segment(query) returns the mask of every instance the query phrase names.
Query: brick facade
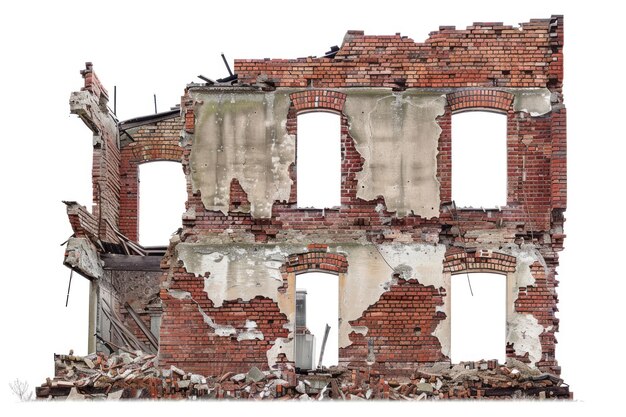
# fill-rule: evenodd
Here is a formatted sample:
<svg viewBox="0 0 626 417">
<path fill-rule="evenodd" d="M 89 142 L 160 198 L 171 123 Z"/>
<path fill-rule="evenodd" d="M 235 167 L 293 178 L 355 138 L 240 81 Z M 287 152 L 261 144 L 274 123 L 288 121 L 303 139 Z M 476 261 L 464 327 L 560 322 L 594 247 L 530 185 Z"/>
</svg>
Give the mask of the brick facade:
<svg viewBox="0 0 626 417">
<path fill-rule="evenodd" d="M 179 240 L 171 244 L 164 260 L 160 298 L 163 307 L 159 355 L 162 366 L 174 365 L 203 374 L 246 371 L 251 365 L 264 369 L 292 364 L 288 347 L 293 339 L 291 306 L 296 274 L 309 271 L 333 272 L 348 282 L 360 263 L 372 260 L 357 257 L 343 246 L 355 245 L 401 256 L 405 253 L 397 247 L 418 248 L 437 271 L 429 276 L 401 276 L 397 268 L 384 276 L 361 278 L 387 280 L 389 284 L 373 302 L 364 306 L 361 317 L 348 321 L 348 345 L 339 349 L 340 364 L 358 368 L 372 367 L 391 374 L 411 372 L 418 365 L 450 362 L 440 328 L 446 321 L 450 274 L 481 271 L 505 275 L 515 283 L 514 316 L 530 318 L 541 326 L 538 342 L 540 357 L 517 354 L 512 338 L 506 347 L 508 357 L 518 358 L 551 373 L 560 373 L 555 353 L 558 254 L 563 244 L 563 212 L 566 206 L 566 134 L 562 87 L 563 18 L 557 15 L 549 19 L 534 19 L 518 28 L 497 23 L 477 23 L 463 30 L 442 26 L 422 44 L 403 36 L 367 36 L 361 31 L 349 31 L 334 57 L 234 61 L 238 81 L 230 85 L 189 85 L 179 111 L 121 123 L 119 147 L 114 135 L 103 135 L 102 146 L 94 149 L 94 202 L 108 222 L 100 223 L 99 239 L 117 243 L 113 227 L 132 240 L 138 240 L 138 165 L 155 160 L 180 161 L 187 178 L 188 199 Z M 285 133 L 297 143 L 297 115 L 309 111 L 331 111 L 341 116 L 341 207 L 330 210 L 297 208 L 296 161 L 288 167 L 290 182 L 287 199 L 272 201 L 270 218 L 255 217 L 251 211 L 250 186 L 241 178 L 231 178 L 227 187 L 228 211 L 207 210 L 201 192 L 192 187 L 192 156 L 202 135 L 198 94 L 221 98 L 231 90 L 234 103 L 238 94 L 264 94 L 266 99 L 285 94 L 289 101 L 284 120 Z M 385 194 L 369 200 L 358 197 L 365 158 L 357 149 L 360 139 L 350 127 L 354 117 L 346 109 L 346 102 L 364 91 L 437 95 L 446 99 L 441 112 L 434 120 L 439 129 L 434 177 L 438 185 L 438 215 L 429 218 L 410 213 L 403 217 L 388 209 Z M 507 203 L 499 209 L 456 209 L 451 196 L 452 145 L 451 122 L 453 113 L 484 109 L 500 112 L 507 117 Z M 273 293 L 232 295 L 231 279 L 238 273 L 234 265 L 224 277 L 217 269 L 192 272 L 192 259 L 180 253 L 182 243 L 197 248 L 201 266 L 222 261 L 233 266 L 237 257 L 232 248 L 251 257 L 280 248 L 279 256 L 257 264 L 248 274 L 251 281 L 276 268 L 283 281 Z M 98 100 L 107 95 L 90 68 L 84 73 L 87 90 Z M 228 296 L 220 305 L 206 289 L 207 282 L 220 283 L 223 278 Z M 522 104 L 526 93 L 545 98 L 540 104 L 549 108 L 545 111 L 529 110 Z M 527 267 L 534 282 L 521 286 L 518 271 Z M 78 210 L 71 217 L 75 233 L 81 233 Z M 84 217 L 90 231 L 95 219 Z M 366 336 L 353 327 L 368 328 Z M 415 260 L 414 271 L 423 266 Z M 524 264 L 530 255 L 534 263 Z"/>
</svg>

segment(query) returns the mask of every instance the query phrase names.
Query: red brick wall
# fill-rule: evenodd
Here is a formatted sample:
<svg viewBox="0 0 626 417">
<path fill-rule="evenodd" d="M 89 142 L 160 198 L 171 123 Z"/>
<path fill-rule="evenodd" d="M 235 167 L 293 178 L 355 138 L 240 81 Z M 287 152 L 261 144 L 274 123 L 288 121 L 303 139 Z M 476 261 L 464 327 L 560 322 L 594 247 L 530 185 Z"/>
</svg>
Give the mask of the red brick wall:
<svg viewBox="0 0 626 417">
<path fill-rule="evenodd" d="M 439 322 L 445 318 L 445 313 L 435 311 L 438 306 L 442 306 L 445 292 L 433 286 L 424 286 L 416 282 L 398 279 L 398 283 L 383 294 L 378 302 L 368 308 L 359 319 L 349 322 L 353 326 L 366 326 L 368 330 L 366 336 L 354 332 L 350 333 L 351 346 L 339 349 L 340 363 L 350 366 L 379 369 L 390 373 L 394 369 L 404 368 L 405 372 L 414 370 L 415 363 L 428 364 L 446 360 L 441 351 L 441 345 L 438 338 L 432 335 Z M 373 366 L 366 364 L 370 349 L 367 343 L 373 343 L 372 350 L 376 362 Z"/>
<path fill-rule="evenodd" d="M 99 117 L 90 118 L 86 115 L 83 119 L 98 137 L 97 143 L 94 148 L 92 170 L 93 198 L 93 216 L 98 219 L 99 230 L 98 237 L 102 240 L 112 242 L 119 241 L 113 229 L 117 226 L 119 218 L 119 208 L 120 188 L 119 167 L 120 157 L 118 145 L 119 133 L 114 127 L 116 123 L 107 108 L 108 94 L 95 74 L 91 62 L 86 62 L 86 69 L 81 71 L 84 81 L 83 91 L 88 91 L 99 107 L 91 110 L 93 115 L 98 114 Z"/>
<path fill-rule="evenodd" d="M 404 36 L 366 36 L 360 31 L 349 31 L 341 48 L 334 58 L 313 58 L 258 60 L 245 59 L 235 60 L 235 71 L 242 82 L 254 83 L 259 75 L 265 75 L 274 82 L 277 87 L 306 87 L 311 85 L 318 88 L 363 87 L 394 87 L 396 79 L 404 79 L 408 88 L 496 86 L 501 87 L 544 87 L 554 78 L 554 87 L 560 88 L 562 77 L 562 17 L 555 16 L 550 19 L 535 19 L 521 25 L 522 30 L 497 23 L 476 23 L 466 29 L 457 30 L 452 27 L 440 27 L 439 31 L 432 32 L 424 43 L 418 43 Z"/>
<path fill-rule="evenodd" d="M 161 291 L 163 306 L 159 360 L 160 365 L 166 367 L 172 364 L 181 368 L 188 372 L 194 372 L 206 375 L 220 375 L 228 371 L 247 372 L 253 365 L 263 370 L 268 369 L 266 352 L 271 348 L 271 344 L 276 338 L 288 336 L 288 331 L 283 327 L 287 322 L 286 316 L 280 312 L 277 303 L 270 299 L 259 296 L 249 301 L 225 301 L 221 307 L 215 307 L 204 291 L 204 278 L 187 273 L 183 268 L 176 268 L 170 286 L 170 290 L 180 290 L 190 292 L 192 299 L 179 300 L 170 296 L 166 290 Z M 259 329 L 263 334 L 263 340 L 236 340 L 236 336 L 219 336 L 205 323 L 199 307 L 218 325 L 230 325 L 239 330 L 244 329 L 246 320 L 255 321 Z"/>
<path fill-rule="evenodd" d="M 555 358 L 555 333 L 558 329 L 559 319 L 555 317 L 558 299 L 555 289 L 557 285 L 555 278 L 555 272 L 553 268 L 548 268 L 548 274 L 545 273 L 544 267 L 536 261 L 531 267 L 531 273 L 535 281 L 534 285 L 520 288 L 518 298 L 515 303 L 515 310 L 520 313 L 525 314 L 532 314 L 546 330 L 540 335 L 540 339 L 542 348 L 542 358 L 536 365 L 542 369 L 548 370 L 559 375 L 560 371 Z M 508 349 L 507 356 L 515 357 L 521 360 L 527 361 L 527 357 L 521 358 L 515 355 L 514 351 Z"/>
<path fill-rule="evenodd" d="M 520 30 L 497 23 L 477 23 L 466 29 L 442 27 L 421 44 L 402 36 L 368 36 L 352 30 L 334 58 L 306 58 L 291 60 L 235 60 L 235 70 L 241 83 L 255 83 L 258 77 L 270 79 L 276 87 L 302 88 L 291 94 L 292 105 L 287 116 L 287 132 L 296 135 L 298 112 L 324 110 L 341 114 L 341 208 L 334 210 L 299 209 L 296 205 L 296 168 L 291 166 L 292 186 L 289 201 L 274 203 L 271 219 L 257 219 L 236 211 L 250 204 L 237 179 L 231 182 L 230 210 L 226 215 L 205 209 L 198 194 L 193 194 L 188 183 L 188 214 L 183 220 L 182 241 L 194 242 L 204 235 L 218 235 L 229 229 L 236 233 L 251 234 L 257 242 L 289 242 L 288 233 L 301 232 L 305 241 L 353 242 L 363 238 L 378 243 L 390 242 L 395 231 L 410 235 L 411 241 L 453 245 L 441 270 L 451 272 L 464 268 L 512 272 L 516 261 L 506 254 L 466 253 L 463 247 L 473 242 L 463 234 L 476 229 L 504 229 L 509 237 L 507 243 L 535 243 L 546 259 L 547 273 L 537 264 L 532 267 L 535 285 L 521 290 L 515 306 L 517 313 L 531 313 L 543 327 L 554 326 L 540 336 L 543 352 L 539 367 L 558 372 L 554 349 L 558 319 L 554 318 L 557 256 L 563 245 L 562 212 L 566 204 L 566 147 L 565 110 L 560 103 L 563 65 L 563 21 L 560 16 L 523 23 Z M 357 198 L 356 174 L 363 169 L 363 160 L 348 129 L 348 119 L 343 110 L 346 94 L 332 89 L 353 87 L 383 88 L 399 90 L 406 88 L 436 88 L 448 93 L 445 113 L 437 120 L 442 130 L 438 144 L 437 169 L 442 204 L 440 217 L 427 220 L 413 214 L 400 219 L 379 207 L 384 198 L 367 201 Z M 245 371 L 254 365 L 267 370 L 267 352 L 276 338 L 288 336 L 287 320 L 273 300 L 261 297 L 248 301 L 232 300 L 217 308 L 205 295 L 203 278 L 188 273 L 181 267 L 171 269 L 170 289 L 188 292 L 192 298 L 176 299 L 162 289 L 163 311 L 160 354 L 161 366 L 175 365 L 195 373 L 218 374 L 231 370 Z M 138 164 L 159 160 L 181 161 L 187 175 L 195 122 L 192 102 L 187 94 L 182 101 L 181 116 L 136 127 L 130 133 L 133 139 L 118 150 L 115 136 L 103 137 L 103 146 L 94 152 L 94 219 L 101 213 L 130 238 L 138 240 Z M 367 335 L 351 333 L 352 345 L 340 350 L 341 362 L 367 367 L 368 341 L 373 341 L 373 352 L 379 369 L 445 360 L 438 339 L 430 334 L 444 317 L 437 309 L 446 294 L 439 289 L 400 279 L 358 318 L 351 325 L 369 327 Z M 451 112 L 482 108 L 494 109 L 507 114 L 508 205 L 501 210 L 451 210 Z M 316 269 L 342 274 L 349 266 L 343 256 L 327 254 L 324 247 L 311 246 L 306 254 L 292 255 L 283 267 L 284 273 Z M 502 88 L 531 88 L 549 88 L 556 100 L 553 111 L 537 118 L 512 109 L 512 94 Z M 265 338 L 239 341 L 229 336 L 217 336 L 205 322 L 200 309 L 218 324 L 243 329 L 246 319 L 255 321 Z M 106 100 L 106 92 L 88 66 L 84 87 L 100 100 Z M 183 149 L 177 145 L 182 130 L 192 139 Z M 108 239 L 114 239 L 105 223 L 100 232 Z"/>
<path fill-rule="evenodd" d="M 122 147 L 120 168 L 121 174 L 120 213 L 120 231 L 129 238 L 135 241 L 139 241 L 139 164 L 157 161 L 171 161 L 180 162 L 182 157 L 182 149 L 179 145 L 179 139 L 183 125 L 181 116 L 176 116 L 169 119 L 156 122 L 148 122 L 144 125 L 129 130 L 133 141 Z"/>
</svg>

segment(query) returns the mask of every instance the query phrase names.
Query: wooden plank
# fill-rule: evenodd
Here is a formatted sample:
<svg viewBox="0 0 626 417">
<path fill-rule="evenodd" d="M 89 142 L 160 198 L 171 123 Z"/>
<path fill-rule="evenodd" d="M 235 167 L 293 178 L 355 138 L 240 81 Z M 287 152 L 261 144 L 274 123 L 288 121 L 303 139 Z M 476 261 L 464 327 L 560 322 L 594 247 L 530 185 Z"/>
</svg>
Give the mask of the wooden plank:
<svg viewBox="0 0 626 417">
<path fill-rule="evenodd" d="M 138 314 L 137 314 L 129 303 L 125 303 L 124 306 L 129 313 L 131 317 L 136 323 L 141 331 L 145 334 L 149 342 L 151 343 L 155 350 L 158 350 L 159 346 L 157 338 L 145 324 Z"/>
<path fill-rule="evenodd" d="M 123 255 L 108 253 L 110 254 L 101 254 L 101 258 L 104 262 L 104 269 L 109 270 L 145 271 L 161 272 L 160 263 L 162 257 L 156 256 Z"/>
<path fill-rule="evenodd" d="M 131 342 L 132 348 L 141 350 L 147 352 L 155 353 L 155 350 L 148 349 L 148 347 L 146 346 L 123 324 L 121 319 L 117 316 L 115 312 L 104 298 L 102 300 L 106 307 L 101 310 L 107 315 L 111 322 L 121 334 Z"/>
</svg>

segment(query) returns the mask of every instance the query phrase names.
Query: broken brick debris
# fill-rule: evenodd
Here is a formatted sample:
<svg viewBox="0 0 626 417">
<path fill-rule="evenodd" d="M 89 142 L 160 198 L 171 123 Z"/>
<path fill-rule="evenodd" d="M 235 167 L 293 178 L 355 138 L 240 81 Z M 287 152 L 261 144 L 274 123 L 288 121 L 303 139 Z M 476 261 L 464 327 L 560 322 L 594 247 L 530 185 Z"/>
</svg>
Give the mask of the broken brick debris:
<svg viewBox="0 0 626 417">
<path fill-rule="evenodd" d="M 137 351 L 125 351 L 107 356 L 99 353 L 83 357 L 72 355 L 55 355 L 55 377 L 36 388 L 37 398 L 53 400 L 109 400 L 139 398 L 150 399 L 247 399 L 262 400 L 271 399 L 294 400 L 407 400 L 474 399 L 567 399 L 572 397 L 568 385 L 555 375 L 544 373 L 512 358 L 503 366 L 495 361 L 464 362 L 447 368 L 440 366 L 416 370 L 411 376 L 386 379 L 380 372 L 334 367 L 297 375 L 293 369 L 263 371 L 253 366 L 247 374 L 226 373 L 222 375 L 208 377 L 186 372 L 174 366 L 164 369 L 157 367 L 155 355 Z"/>
</svg>

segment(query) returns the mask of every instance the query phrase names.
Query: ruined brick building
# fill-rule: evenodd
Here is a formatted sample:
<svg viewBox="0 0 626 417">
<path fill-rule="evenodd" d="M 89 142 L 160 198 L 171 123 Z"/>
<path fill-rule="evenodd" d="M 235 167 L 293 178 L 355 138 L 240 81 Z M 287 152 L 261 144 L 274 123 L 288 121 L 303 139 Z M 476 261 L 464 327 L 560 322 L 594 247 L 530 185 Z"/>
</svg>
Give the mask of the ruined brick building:
<svg viewBox="0 0 626 417">
<path fill-rule="evenodd" d="M 359 31 L 348 31 L 341 45 L 319 58 L 235 60 L 233 77 L 186 86 L 180 106 L 174 110 L 119 122 L 107 107 L 109 96 L 89 63 L 83 72 L 84 89 L 71 95 L 70 107 L 93 132 L 93 212 L 75 202 L 65 202 L 74 234 L 67 244 L 64 263 L 91 281 L 90 350 L 107 352 L 118 345 L 158 352 L 159 364 L 208 375 L 287 366 L 294 363 L 295 276 L 310 271 L 324 271 L 339 276 L 339 365 L 375 369 L 388 375 L 410 373 L 417 367 L 450 362 L 450 276 L 468 272 L 499 273 L 507 283 L 507 326 L 506 355 L 553 374 L 561 374 L 555 355 L 558 253 L 563 249 L 566 196 L 566 112 L 563 102 L 563 17 L 555 16 L 511 27 L 498 23 L 476 23 L 465 30 L 442 26 L 421 44 L 401 35 L 371 36 Z M 506 204 L 501 207 L 467 208 L 453 202 L 451 120 L 456 113 L 487 110 L 506 116 Z M 301 208 L 297 200 L 298 116 L 307 112 L 331 112 L 341 119 L 340 204 L 335 207 Z M 180 229 L 166 248 L 142 248 L 138 243 L 138 166 L 155 161 L 179 161 L 186 177 L 188 198 Z"/>
</svg>

